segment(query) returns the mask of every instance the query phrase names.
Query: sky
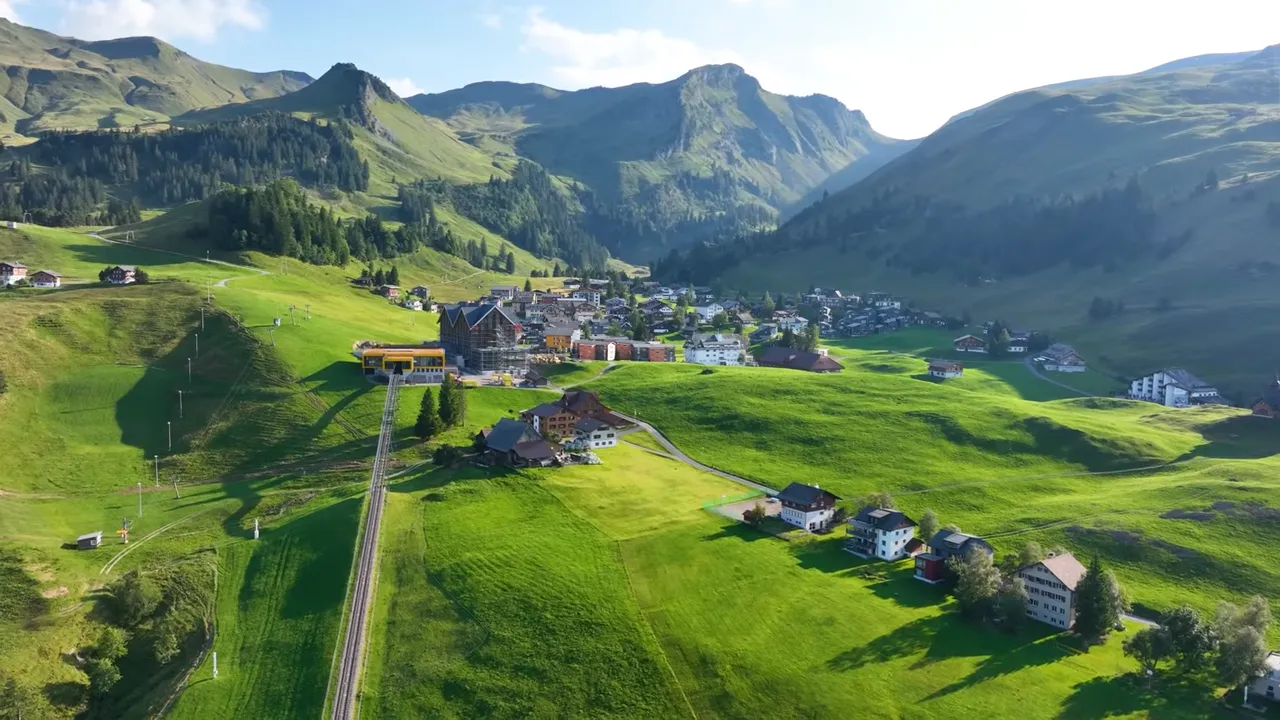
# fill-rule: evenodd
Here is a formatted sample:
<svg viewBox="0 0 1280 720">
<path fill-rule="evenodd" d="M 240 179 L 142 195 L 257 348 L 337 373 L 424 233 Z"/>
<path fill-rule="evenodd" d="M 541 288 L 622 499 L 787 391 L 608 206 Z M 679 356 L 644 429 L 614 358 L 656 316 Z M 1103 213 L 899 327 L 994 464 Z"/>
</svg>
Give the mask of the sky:
<svg viewBox="0 0 1280 720">
<path fill-rule="evenodd" d="M 441 91 L 484 80 L 537 82 L 564 89 L 667 81 L 699 65 L 730 62 L 741 65 L 770 91 L 791 95 L 826 94 L 864 112 L 877 131 L 898 138 L 923 137 L 952 116 L 1012 92 L 1068 80 L 1136 72 L 1176 59 L 1205 53 L 1249 51 L 1280 42 L 1280 0 L 1074 0 L 1070 3 L 1015 0 L 541 0 L 531 3 L 503 0 L 0 0 L 0 16 L 61 34 L 90 39 L 140 35 L 159 36 L 203 60 L 254 70 L 297 69 L 318 77 L 336 62 L 352 62 L 386 80 L 401 95 Z"/>
</svg>

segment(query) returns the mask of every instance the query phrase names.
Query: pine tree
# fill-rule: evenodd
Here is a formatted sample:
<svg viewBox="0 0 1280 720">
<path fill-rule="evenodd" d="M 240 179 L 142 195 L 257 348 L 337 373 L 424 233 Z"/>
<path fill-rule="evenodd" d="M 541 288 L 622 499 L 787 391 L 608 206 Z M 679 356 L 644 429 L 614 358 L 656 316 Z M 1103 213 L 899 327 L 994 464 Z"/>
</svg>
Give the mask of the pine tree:
<svg viewBox="0 0 1280 720">
<path fill-rule="evenodd" d="M 766 291 L 763 297 L 760 308 L 762 316 L 766 319 L 771 318 L 776 309 L 776 305 L 770 294 Z"/>
<path fill-rule="evenodd" d="M 387 284 L 392 285 L 399 285 L 400 281 L 400 275 L 397 266 L 393 264 L 387 276 Z"/>
<path fill-rule="evenodd" d="M 446 378 L 440 389 L 439 410 L 439 416 L 446 427 L 455 427 L 460 425 L 465 421 L 466 407 L 466 398 L 461 386 L 450 377 Z"/>
<path fill-rule="evenodd" d="M 505 272 L 508 274 L 515 274 L 516 266 L 514 252 L 508 251 L 505 258 Z"/>
<path fill-rule="evenodd" d="M 1094 556 L 1085 575 L 1079 582 L 1076 592 L 1076 632 L 1088 639 L 1101 638 L 1109 632 L 1119 623 L 1122 610 L 1114 578 L 1104 570 L 1098 557 Z"/>
<path fill-rule="evenodd" d="M 415 426 L 415 435 L 423 440 L 427 440 L 440 434 L 444 428 L 444 423 L 437 411 L 434 395 L 431 389 L 427 387 L 422 399 L 419 412 Z"/>
<path fill-rule="evenodd" d="M 381 268 L 374 270 L 373 277 L 373 284 L 376 288 L 386 284 L 386 277 L 382 269 Z"/>
<path fill-rule="evenodd" d="M 554 264 L 552 272 L 552 277 L 560 277 L 562 272 L 561 266 L 557 260 Z"/>
<path fill-rule="evenodd" d="M 527 278 L 523 288 L 525 292 L 531 292 L 533 288 L 532 287 L 531 278 Z"/>
</svg>

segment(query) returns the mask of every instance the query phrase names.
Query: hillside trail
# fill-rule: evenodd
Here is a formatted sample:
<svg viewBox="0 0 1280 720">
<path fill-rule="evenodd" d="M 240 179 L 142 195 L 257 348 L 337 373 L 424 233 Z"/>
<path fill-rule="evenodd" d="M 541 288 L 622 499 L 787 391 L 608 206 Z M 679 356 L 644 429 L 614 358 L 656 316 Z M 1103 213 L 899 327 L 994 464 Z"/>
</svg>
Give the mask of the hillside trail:
<svg viewBox="0 0 1280 720">
<path fill-rule="evenodd" d="M 608 372 L 619 366 L 618 362 L 610 362 L 604 367 L 591 377 L 581 381 L 562 386 L 552 385 L 548 385 L 549 389 L 560 392 L 589 383 L 601 378 Z"/>
<path fill-rule="evenodd" d="M 1046 382 L 1076 394 L 1083 397 L 1097 397 L 1096 395 L 1082 391 L 1076 388 L 1046 376 L 1035 364 L 1032 358 L 1027 358 L 1022 361 L 1028 371 L 1040 379 Z"/>
<path fill-rule="evenodd" d="M 108 244 L 142 248 L 150 251 L 163 253 L 191 260 L 256 272 L 260 276 L 271 275 L 270 271 L 254 266 L 238 264 L 206 257 L 202 258 L 198 256 L 134 243 L 129 243 L 105 238 L 97 232 L 85 233 L 95 239 Z M 216 281 L 213 287 L 225 288 L 230 281 L 236 279 L 236 275 Z"/>
</svg>

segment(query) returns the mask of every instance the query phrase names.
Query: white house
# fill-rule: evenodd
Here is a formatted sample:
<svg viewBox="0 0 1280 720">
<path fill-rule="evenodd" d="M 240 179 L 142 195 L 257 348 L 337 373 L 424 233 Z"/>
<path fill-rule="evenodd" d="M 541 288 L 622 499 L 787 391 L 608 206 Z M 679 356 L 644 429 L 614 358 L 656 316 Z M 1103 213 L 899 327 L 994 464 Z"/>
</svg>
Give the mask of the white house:
<svg viewBox="0 0 1280 720">
<path fill-rule="evenodd" d="M 698 333 L 684 345 L 685 362 L 704 365 L 738 366 L 744 364 L 746 344 L 742 337 L 737 335 L 721 333 L 703 334 Z"/>
<path fill-rule="evenodd" d="M 407 309 L 415 311 L 422 311 L 424 306 L 421 300 L 415 299 L 408 299 L 404 301 L 403 306 Z"/>
<path fill-rule="evenodd" d="M 1251 696 L 1259 696 L 1274 701 L 1280 696 L 1280 652 L 1271 652 L 1265 662 L 1265 673 L 1254 681 L 1249 689 Z"/>
<path fill-rule="evenodd" d="M 1028 353 L 1031 336 L 1031 332 L 1015 331 L 1010 333 L 1010 339 L 1006 348 L 1007 352 L 1014 354 L 1023 354 Z"/>
<path fill-rule="evenodd" d="M 618 441 L 616 429 L 597 419 L 588 417 L 577 422 L 575 426 L 575 439 L 585 447 L 592 449 L 611 448 L 616 447 Z"/>
<path fill-rule="evenodd" d="M 806 530 L 825 530 L 834 517 L 836 503 L 841 498 L 819 487 L 792 482 L 775 497 L 781 504 L 780 519 L 787 523 Z"/>
<path fill-rule="evenodd" d="M 61 286 L 62 276 L 55 272 L 47 270 L 40 270 L 30 276 L 29 280 L 32 286 L 36 288 L 58 288 Z"/>
<path fill-rule="evenodd" d="M 490 287 L 490 296 L 504 300 L 510 300 L 514 299 L 515 294 L 519 289 L 513 285 L 496 285 Z"/>
<path fill-rule="evenodd" d="M 924 543 L 915 538 L 917 524 L 902 512 L 894 509 L 869 506 L 860 511 L 848 521 L 848 538 L 845 544 L 845 550 L 862 557 L 875 558 L 892 561 L 917 554 L 924 549 Z"/>
<path fill-rule="evenodd" d="M 809 323 L 807 319 L 794 313 L 788 312 L 775 312 L 774 318 L 774 322 L 780 334 L 790 329 L 794 333 L 799 333 L 805 330 Z"/>
<path fill-rule="evenodd" d="M 723 306 L 717 303 L 709 303 L 711 304 L 694 306 L 692 309 L 698 316 L 701 322 L 711 322 L 714 317 L 720 313 L 725 311 Z"/>
<path fill-rule="evenodd" d="M 1058 372 L 1084 372 L 1087 368 L 1087 364 L 1080 354 L 1070 346 L 1063 344 L 1054 344 L 1044 351 L 1041 357 L 1042 366 L 1044 370 Z"/>
<path fill-rule="evenodd" d="M 571 298 L 588 302 L 594 305 L 600 305 L 602 296 L 601 291 L 589 289 L 582 289 L 572 292 Z"/>
<path fill-rule="evenodd" d="M 963 366 L 959 363 L 943 361 L 934 361 L 929 364 L 928 369 L 929 376 L 938 379 L 952 379 L 962 377 L 963 373 Z"/>
<path fill-rule="evenodd" d="M 1028 594 L 1027 615 L 1036 620 L 1063 629 L 1070 629 L 1075 623 L 1075 595 L 1078 584 L 1086 573 L 1086 568 L 1069 553 L 1048 556 L 1045 560 L 1018 569 L 1016 576 L 1023 584 Z"/>
<path fill-rule="evenodd" d="M 1169 407 L 1188 407 L 1192 405 L 1217 402 L 1221 400 L 1219 391 L 1185 370 L 1176 368 L 1158 371 L 1149 375 L 1133 380 L 1130 385 L 1129 398 L 1157 403 Z"/>
</svg>

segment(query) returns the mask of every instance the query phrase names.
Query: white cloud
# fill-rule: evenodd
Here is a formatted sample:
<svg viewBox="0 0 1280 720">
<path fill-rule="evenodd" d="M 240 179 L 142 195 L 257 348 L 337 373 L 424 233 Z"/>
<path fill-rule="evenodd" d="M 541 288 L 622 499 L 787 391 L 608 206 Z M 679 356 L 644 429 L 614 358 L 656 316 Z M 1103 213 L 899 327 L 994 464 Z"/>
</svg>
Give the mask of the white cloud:
<svg viewBox="0 0 1280 720">
<path fill-rule="evenodd" d="M 402 98 L 407 98 L 425 92 L 411 78 L 405 77 L 400 78 L 386 78 L 384 81 L 394 92 Z"/>
<path fill-rule="evenodd" d="M 62 22 L 65 30 L 73 35 L 88 39 L 102 39 L 126 36 L 148 35 L 170 40 L 190 38 L 205 42 L 214 41 L 223 27 L 234 27 L 258 31 L 266 26 L 266 12 L 253 0 L 66 0 Z"/>
<path fill-rule="evenodd" d="M 503 17 L 501 13 L 495 12 L 484 12 L 479 15 L 480 23 L 489 29 L 498 29 L 502 27 L 503 23 Z"/>
<path fill-rule="evenodd" d="M 16 23 L 20 23 L 22 19 L 16 14 L 15 6 L 26 0 L 0 0 L 0 18 L 4 18 Z"/>
<path fill-rule="evenodd" d="M 539 7 L 530 10 L 523 29 L 524 49 L 539 52 L 553 59 L 552 71 L 558 83 L 574 88 L 602 85 L 615 86 L 644 81 L 663 81 L 676 77 L 695 67 L 710 64 L 740 62 L 740 56 L 732 51 L 703 48 L 687 39 L 672 37 L 656 29 L 623 29 L 597 33 L 571 28 L 544 17 Z"/>
</svg>

